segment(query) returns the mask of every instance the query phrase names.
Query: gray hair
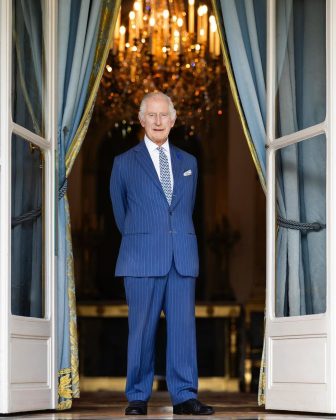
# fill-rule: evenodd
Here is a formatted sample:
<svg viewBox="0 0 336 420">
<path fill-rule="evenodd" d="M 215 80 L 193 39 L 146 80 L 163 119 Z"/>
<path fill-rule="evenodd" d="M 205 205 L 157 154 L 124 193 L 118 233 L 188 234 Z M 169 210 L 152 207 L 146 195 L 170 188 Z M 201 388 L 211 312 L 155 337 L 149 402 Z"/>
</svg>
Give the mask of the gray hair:
<svg viewBox="0 0 336 420">
<path fill-rule="evenodd" d="M 175 120 L 176 118 L 176 111 L 174 107 L 173 103 L 170 97 L 162 92 L 158 91 L 154 91 L 156 92 L 151 92 L 146 94 L 143 98 L 141 102 L 138 117 L 139 115 L 139 119 L 144 119 L 144 115 L 146 110 L 146 103 L 149 99 L 159 97 L 165 99 L 168 103 L 169 111 L 171 119 Z"/>
</svg>

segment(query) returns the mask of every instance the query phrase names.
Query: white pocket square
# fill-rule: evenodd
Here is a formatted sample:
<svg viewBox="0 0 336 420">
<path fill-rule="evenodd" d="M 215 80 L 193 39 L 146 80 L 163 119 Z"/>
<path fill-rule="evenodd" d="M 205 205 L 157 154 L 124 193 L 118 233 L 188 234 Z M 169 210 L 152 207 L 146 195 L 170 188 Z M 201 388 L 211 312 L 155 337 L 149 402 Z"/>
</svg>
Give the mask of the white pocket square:
<svg viewBox="0 0 336 420">
<path fill-rule="evenodd" d="M 192 175 L 192 171 L 190 169 L 186 171 L 183 173 L 183 176 L 188 176 Z"/>
</svg>

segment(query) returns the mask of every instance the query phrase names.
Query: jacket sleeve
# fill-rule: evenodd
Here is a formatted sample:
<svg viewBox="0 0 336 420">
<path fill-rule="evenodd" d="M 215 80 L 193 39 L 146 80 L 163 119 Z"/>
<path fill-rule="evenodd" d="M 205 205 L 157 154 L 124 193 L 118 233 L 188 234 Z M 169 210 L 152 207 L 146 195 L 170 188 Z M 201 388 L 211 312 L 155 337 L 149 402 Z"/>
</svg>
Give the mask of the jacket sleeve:
<svg viewBox="0 0 336 420">
<path fill-rule="evenodd" d="M 193 191 L 192 202 L 192 209 L 194 209 L 195 202 L 196 196 L 197 187 L 198 173 L 198 167 L 196 158 L 194 158 L 194 171 L 193 171 L 195 175 L 194 175 L 193 179 L 194 179 Z"/>
<path fill-rule="evenodd" d="M 121 234 L 123 233 L 124 224 L 126 213 L 126 206 L 127 202 L 126 191 L 125 185 L 122 178 L 120 160 L 117 156 L 114 160 L 110 181 L 110 194 L 113 210 L 114 215 L 117 226 Z"/>
</svg>

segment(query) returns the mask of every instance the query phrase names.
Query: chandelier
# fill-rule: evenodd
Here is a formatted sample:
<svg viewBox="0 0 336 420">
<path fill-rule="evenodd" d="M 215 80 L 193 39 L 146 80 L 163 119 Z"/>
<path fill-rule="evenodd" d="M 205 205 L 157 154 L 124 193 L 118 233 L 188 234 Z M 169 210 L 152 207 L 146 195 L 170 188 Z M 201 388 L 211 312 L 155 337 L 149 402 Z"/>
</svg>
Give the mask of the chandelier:
<svg viewBox="0 0 336 420">
<path fill-rule="evenodd" d="M 210 13 L 208 4 L 195 4 L 195 0 L 189 0 L 186 9 L 183 0 L 178 1 L 140 0 L 134 2 L 131 10 L 121 11 L 118 16 L 113 40 L 97 98 L 96 117 L 102 114 L 117 128 L 122 123 L 129 132 L 132 125 L 138 122 L 138 111 L 141 100 L 145 93 L 158 90 L 163 91 L 171 97 L 177 112 L 176 125 L 183 125 L 187 127 L 188 135 L 192 136 L 196 130 L 206 127 L 210 110 L 214 110 L 220 118 L 222 114 L 225 85 L 225 71 L 220 49 L 220 42 L 215 17 Z"/>
</svg>

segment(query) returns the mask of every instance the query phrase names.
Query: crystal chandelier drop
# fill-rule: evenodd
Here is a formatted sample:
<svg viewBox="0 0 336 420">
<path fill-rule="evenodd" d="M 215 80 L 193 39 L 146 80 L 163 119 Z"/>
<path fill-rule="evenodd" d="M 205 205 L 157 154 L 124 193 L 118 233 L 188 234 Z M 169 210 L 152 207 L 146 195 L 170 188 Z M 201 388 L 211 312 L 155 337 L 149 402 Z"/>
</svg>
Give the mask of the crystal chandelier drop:
<svg viewBox="0 0 336 420">
<path fill-rule="evenodd" d="M 124 20 L 125 12 L 121 10 L 118 17 L 113 41 L 97 99 L 97 117 L 101 113 L 117 127 L 121 123 L 131 125 L 137 122 L 140 102 L 145 93 L 157 90 L 165 92 L 173 99 L 177 112 L 176 125 L 185 125 L 188 129 L 188 134 L 193 135 L 195 130 L 206 125 L 208 112 L 215 109 L 218 116 L 222 115 L 223 102 L 225 86 L 225 71 L 220 49 L 220 41 L 215 18 L 209 11 L 210 4 L 195 4 L 195 0 L 189 0 L 187 10 L 184 5 L 184 1 L 139 0 L 134 2 L 132 8 Z"/>
</svg>

